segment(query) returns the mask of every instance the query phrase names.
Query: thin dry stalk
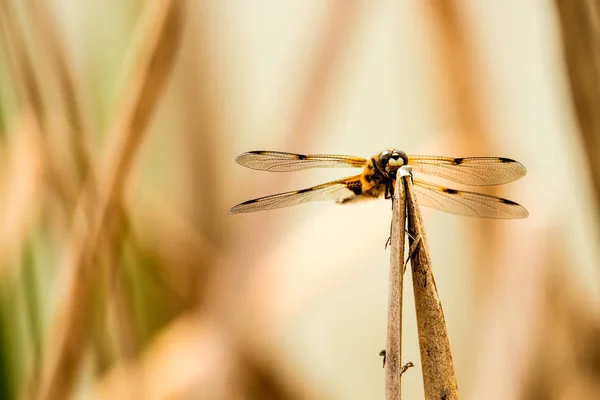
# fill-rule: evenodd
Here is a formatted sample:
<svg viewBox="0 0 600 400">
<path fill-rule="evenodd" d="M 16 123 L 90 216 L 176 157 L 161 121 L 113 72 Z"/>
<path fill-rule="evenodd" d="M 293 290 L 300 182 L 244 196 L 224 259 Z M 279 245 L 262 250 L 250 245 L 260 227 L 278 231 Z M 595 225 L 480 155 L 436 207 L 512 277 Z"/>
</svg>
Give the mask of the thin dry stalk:
<svg viewBox="0 0 600 400">
<path fill-rule="evenodd" d="M 78 92 L 72 67 L 65 53 L 62 39 L 53 14 L 46 0 L 28 0 L 31 12 L 32 28 L 36 34 L 35 38 L 37 43 L 45 50 L 44 55 L 54 73 L 59 85 L 60 92 L 63 97 L 67 120 L 69 122 L 70 146 L 79 175 L 79 184 L 83 183 L 91 169 L 90 154 L 84 143 L 88 136 L 83 112 L 81 106 L 81 97 Z"/>
<path fill-rule="evenodd" d="M 455 121 L 455 131 L 464 144 L 479 150 L 486 147 L 485 135 L 486 127 L 482 115 L 482 102 L 478 94 L 477 77 L 473 54 L 469 47 L 469 37 L 461 15 L 461 2 L 454 0 L 436 0 L 432 2 L 423 3 L 429 12 L 432 24 L 433 32 L 437 41 L 438 57 L 442 83 L 445 87 L 448 98 L 444 105 L 450 110 L 450 115 Z"/>
<path fill-rule="evenodd" d="M 290 126 L 290 139 L 296 142 L 296 146 L 306 141 L 307 133 L 312 132 L 312 127 L 318 120 L 323 110 L 332 79 L 338 66 L 343 59 L 344 51 L 351 42 L 352 31 L 356 26 L 355 22 L 360 13 L 359 4 L 356 0 L 333 2 L 329 17 L 323 31 L 317 38 L 315 55 L 311 64 L 303 85 L 304 89 L 299 97 L 299 104 Z"/>
<path fill-rule="evenodd" d="M 584 148 L 593 179 L 596 200 L 600 205 L 600 157 L 598 157 L 598 151 L 600 144 L 600 114 L 598 110 L 600 103 L 600 6 L 596 1 L 575 1 L 555 0 L 561 29 L 564 56 L 568 73 L 573 100 L 580 132 L 585 144 Z"/>
<path fill-rule="evenodd" d="M 23 41 L 18 35 L 24 36 L 24 29 L 18 30 L 18 24 L 13 24 L 13 36 L 17 37 L 18 51 L 12 51 L 15 65 L 24 65 L 22 75 L 24 92 L 22 96 L 24 104 L 31 103 L 40 127 L 43 131 L 44 148 L 46 158 L 57 159 L 51 152 L 49 144 L 55 131 L 46 115 L 55 113 L 50 102 L 46 108 L 45 101 L 41 96 L 44 88 L 43 81 L 56 80 L 63 99 L 65 116 L 64 120 L 68 122 L 67 137 L 68 147 L 73 155 L 77 175 L 74 182 L 69 182 L 66 175 L 58 176 L 61 171 L 52 165 L 52 160 L 47 160 L 52 174 L 58 175 L 52 182 L 68 182 L 72 193 L 68 198 L 62 194 L 65 190 L 57 190 L 63 200 L 63 206 L 70 221 L 76 201 L 75 190 L 80 192 L 85 179 L 87 183 L 88 196 L 93 197 L 90 192 L 96 193 L 96 183 L 92 174 L 90 156 L 84 142 L 88 136 L 81 106 L 81 99 L 77 92 L 73 70 L 65 53 L 59 30 L 46 0 L 27 0 L 28 7 L 24 9 L 32 22 L 29 26 L 32 33 L 30 51 L 23 47 Z M 130 333 L 121 337 L 120 343 L 132 343 L 131 322 L 119 325 L 119 333 Z M 123 299 L 122 286 L 117 279 L 109 298 L 113 304 L 122 304 L 115 299 Z M 99 251 L 104 258 L 106 254 L 113 254 L 110 234 L 102 245 L 109 251 Z M 117 309 L 117 315 L 127 315 L 127 310 L 122 306 Z M 43 68 L 39 68 L 39 63 L 30 63 L 35 59 L 44 59 Z M 33 374 L 37 375 L 40 362 L 34 362 Z M 113 260 L 108 260 L 104 264 L 113 265 Z M 96 337 L 100 335 L 100 330 L 94 330 Z M 12 11 L 7 5 L 6 12 Z M 133 348 L 130 344 L 122 347 Z"/>
<path fill-rule="evenodd" d="M 407 203 L 409 240 L 411 251 L 410 259 L 411 259 L 413 284 L 419 339 L 425 398 L 430 399 L 458 399 L 459 397 L 447 330 L 442 307 L 438 294 L 433 274 L 420 210 L 416 200 L 412 182 L 407 179 L 406 184 L 406 199 Z"/>
<path fill-rule="evenodd" d="M 388 315 L 387 341 L 385 359 L 386 372 L 385 376 L 386 394 L 386 399 L 401 400 L 401 395 L 402 315 L 403 286 L 404 252 L 405 244 L 406 202 L 404 179 L 410 179 L 410 173 L 401 173 L 394 185 L 394 193 L 392 201 L 391 245 L 389 279 Z M 401 172 L 405 171 L 404 167 Z"/>
<path fill-rule="evenodd" d="M 222 219 L 229 216 L 223 213 L 215 194 L 222 190 L 220 184 L 222 171 L 213 168 L 219 161 L 219 151 L 226 145 L 223 141 L 226 136 L 223 127 L 224 115 L 221 111 L 221 98 L 218 94 L 219 76 L 220 70 L 215 67 L 211 47 L 213 39 L 211 32 L 211 23 L 213 16 L 205 3 L 195 2 L 186 2 L 185 12 L 191 17 L 190 22 L 186 26 L 185 38 L 189 38 L 189 42 L 182 43 L 182 47 L 193 49 L 181 53 L 181 70 L 178 76 L 178 92 L 182 102 L 179 114 L 182 126 L 183 151 L 186 174 L 186 205 L 185 218 L 191 221 L 196 230 L 207 236 L 218 247 L 224 237 L 224 229 L 230 224 L 224 224 Z M 205 294 L 213 273 L 214 261 L 212 253 L 204 253 L 197 251 L 183 263 L 177 273 L 186 282 L 184 295 L 185 307 L 192 307 L 200 305 L 206 300 Z M 171 264 L 164 264 L 169 266 L 169 275 L 173 276 L 174 271 Z M 190 255 L 188 250 L 180 254 Z"/>
<path fill-rule="evenodd" d="M 35 73 L 33 58 L 30 50 L 26 45 L 24 37 L 24 29 L 19 23 L 12 5 L 8 2 L 0 2 L 0 39 L 4 39 L 1 46 L 5 51 L 15 93 L 21 112 L 30 113 L 35 124 L 35 130 L 41 140 L 44 165 L 49 177 L 50 186 L 61 201 L 61 205 L 67 210 L 74 203 L 75 193 L 74 189 L 68 185 L 55 166 L 48 135 L 49 130 L 48 111 L 42 97 L 42 89 L 38 78 Z"/>
<path fill-rule="evenodd" d="M 120 113 L 110 134 L 115 145 L 101 177 L 98 196 L 82 196 L 72 231 L 72 246 L 67 261 L 67 272 L 71 274 L 64 300 L 59 306 L 58 316 L 53 325 L 54 339 L 50 347 L 54 352 L 47 357 L 39 399 L 67 398 L 76 371 L 81 359 L 84 344 L 89 334 L 88 321 L 89 305 L 95 274 L 92 265 L 97 259 L 99 246 L 115 210 L 119 210 L 123 191 L 133 162 L 145 133 L 147 125 L 155 109 L 174 61 L 175 53 L 179 40 L 180 2 L 173 0 L 156 0 L 148 6 L 147 25 L 142 26 L 143 41 L 138 41 L 134 53 L 133 72 L 122 90 Z M 92 220 L 85 217 L 86 210 L 93 210 Z"/>
</svg>

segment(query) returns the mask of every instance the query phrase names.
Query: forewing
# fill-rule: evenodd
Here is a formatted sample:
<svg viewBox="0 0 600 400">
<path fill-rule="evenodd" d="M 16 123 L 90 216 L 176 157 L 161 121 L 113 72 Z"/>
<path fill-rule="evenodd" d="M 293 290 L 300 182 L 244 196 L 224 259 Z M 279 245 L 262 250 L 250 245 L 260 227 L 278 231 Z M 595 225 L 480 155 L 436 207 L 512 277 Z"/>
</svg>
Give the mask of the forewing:
<svg viewBox="0 0 600 400">
<path fill-rule="evenodd" d="M 449 180 L 464 184 L 482 186 L 503 184 L 508 183 L 523 177 L 526 173 L 525 167 L 517 161 L 511 159 L 498 157 L 480 157 L 458 158 L 431 156 L 409 156 L 409 163 L 412 167 L 413 171 L 439 176 Z"/>
<path fill-rule="evenodd" d="M 236 162 L 241 165 L 252 169 L 276 172 L 286 172 L 314 168 L 333 168 L 364 167 L 366 163 L 365 159 L 359 157 L 340 155 L 329 155 L 325 154 L 317 155 L 306 155 L 291 153 L 268 151 L 252 151 L 241 154 L 236 158 Z"/>
<path fill-rule="evenodd" d="M 414 187 L 419 205 L 435 208 L 439 210 L 454 214 L 486 218 L 518 219 L 527 217 L 529 213 L 524 207 L 510 200 L 494 196 L 465 191 L 451 189 L 414 179 Z"/>
<path fill-rule="evenodd" d="M 291 206 L 311 201 L 334 200 L 339 202 L 351 200 L 361 193 L 360 175 L 330 182 L 310 188 L 277 194 L 243 202 L 235 206 L 228 211 L 229 214 L 245 213 L 250 212 L 273 209 Z"/>
</svg>

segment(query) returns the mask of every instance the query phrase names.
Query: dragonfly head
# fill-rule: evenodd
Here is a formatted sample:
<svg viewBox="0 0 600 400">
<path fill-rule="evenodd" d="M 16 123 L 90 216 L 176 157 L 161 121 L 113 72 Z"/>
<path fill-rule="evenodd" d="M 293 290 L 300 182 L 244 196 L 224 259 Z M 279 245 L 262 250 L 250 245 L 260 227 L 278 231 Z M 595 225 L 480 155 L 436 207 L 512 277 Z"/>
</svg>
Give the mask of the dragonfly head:
<svg viewBox="0 0 600 400">
<path fill-rule="evenodd" d="M 374 161 L 378 170 L 382 172 L 387 178 L 391 179 L 395 179 L 397 170 L 401 167 L 408 164 L 408 158 L 407 154 L 403 151 L 395 149 L 390 149 L 380 153 Z"/>
</svg>

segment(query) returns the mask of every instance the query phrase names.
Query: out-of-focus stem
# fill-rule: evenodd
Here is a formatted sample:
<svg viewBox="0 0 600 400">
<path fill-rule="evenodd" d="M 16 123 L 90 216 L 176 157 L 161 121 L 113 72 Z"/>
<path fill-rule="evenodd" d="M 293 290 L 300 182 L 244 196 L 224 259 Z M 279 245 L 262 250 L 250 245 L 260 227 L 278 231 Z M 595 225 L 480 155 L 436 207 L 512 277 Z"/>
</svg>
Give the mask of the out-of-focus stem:
<svg viewBox="0 0 600 400">
<path fill-rule="evenodd" d="M 568 73 L 571 91 L 580 132 L 584 142 L 584 147 L 593 180 L 597 203 L 600 203 L 600 157 L 598 157 L 600 142 L 600 114 L 598 110 L 600 103 L 600 25 L 600 5 L 594 1 L 575 1 L 555 0 L 562 36 L 564 57 Z"/>
<path fill-rule="evenodd" d="M 95 184 L 88 179 L 88 195 L 82 196 L 77 208 L 71 234 L 72 244 L 64 267 L 70 275 L 68 285 L 53 324 L 53 346 L 47 356 L 38 399 L 67 399 L 84 351 L 84 345 L 89 335 L 89 307 L 91 294 L 97 274 L 93 267 L 97 260 L 102 239 L 118 215 L 115 211 L 120 209 L 122 196 L 132 166 L 171 71 L 179 42 L 181 22 L 180 2 L 173 0 L 155 0 L 147 4 L 147 24 L 142 25 L 138 42 L 133 51 L 134 59 L 132 66 L 133 71 L 123 87 L 120 99 L 120 107 L 111 132 L 112 149 L 104 169 L 100 170 L 97 196 L 89 187 Z M 86 214 L 89 209 L 92 214 L 90 220 Z"/>
</svg>

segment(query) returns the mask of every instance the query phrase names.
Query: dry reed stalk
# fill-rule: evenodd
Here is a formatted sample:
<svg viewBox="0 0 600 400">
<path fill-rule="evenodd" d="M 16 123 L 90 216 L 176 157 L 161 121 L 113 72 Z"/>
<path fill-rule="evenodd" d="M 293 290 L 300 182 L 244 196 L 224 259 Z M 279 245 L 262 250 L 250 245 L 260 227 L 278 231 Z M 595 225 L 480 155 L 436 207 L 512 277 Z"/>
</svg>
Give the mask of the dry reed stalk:
<svg viewBox="0 0 600 400">
<path fill-rule="evenodd" d="M 56 193 L 64 210 L 69 210 L 75 199 L 75 191 L 60 174 L 55 165 L 48 136 L 49 128 L 48 111 L 42 97 L 42 91 L 39 80 L 35 73 L 33 57 L 24 39 L 24 29 L 19 24 L 12 5 L 7 2 L 0 2 L 0 34 L 8 61 L 8 65 L 14 87 L 15 96 L 19 106 L 23 112 L 30 113 L 35 126 L 35 130 L 42 144 L 41 148 L 44 167 L 48 174 L 49 187 Z"/>
<path fill-rule="evenodd" d="M 438 294 L 431 266 L 431 261 L 428 250 L 422 218 L 411 181 L 407 181 L 406 188 L 407 213 L 412 275 L 419 340 L 424 387 L 425 399 L 432 400 L 444 399 L 449 400 L 459 398 L 456 380 L 447 330 L 442 307 Z"/>
<path fill-rule="evenodd" d="M 385 357 L 386 374 L 385 375 L 386 399 L 392 400 L 401 400 L 402 322 L 403 280 L 405 239 L 406 209 L 405 181 L 410 179 L 410 172 L 409 167 L 402 167 L 394 185 L 394 193 L 392 201 L 391 243 L 389 280 L 387 341 Z"/>
<path fill-rule="evenodd" d="M 31 28 L 35 30 L 36 43 L 45 50 L 44 55 L 47 60 L 57 79 L 65 107 L 66 119 L 69 123 L 70 146 L 78 172 L 80 172 L 78 184 L 82 184 L 91 172 L 91 165 L 90 154 L 84 142 L 88 137 L 84 114 L 80 105 L 82 99 L 77 90 L 77 86 L 74 76 L 73 69 L 65 53 L 61 36 L 52 11 L 45 0 L 28 0 L 32 21 Z"/>
<path fill-rule="evenodd" d="M 94 178 L 92 174 L 90 156 L 84 142 L 88 136 L 83 114 L 79 104 L 81 100 L 77 93 L 71 66 L 65 54 L 60 35 L 52 14 L 45 0 L 29 0 L 24 11 L 29 11 L 31 38 L 31 48 L 28 53 L 20 36 L 23 32 L 18 30 L 19 24 L 8 25 L 14 32 L 11 37 L 16 37 L 14 56 L 15 69 L 22 75 L 22 95 L 24 104 L 31 104 L 43 135 L 45 155 L 51 174 L 56 176 L 51 182 L 68 182 L 69 196 L 62 194 L 67 191 L 60 186 L 58 192 L 62 200 L 62 205 L 67 214 L 66 219 L 71 220 L 76 201 L 76 192 L 80 192 L 84 181 L 87 180 L 87 190 L 97 192 Z M 65 119 L 68 123 L 67 134 L 68 147 L 73 157 L 76 173 L 74 182 L 69 182 L 68 177 L 53 166 L 56 155 L 51 153 L 49 144 L 54 131 L 46 114 L 56 114 L 54 107 L 46 107 L 42 94 L 45 87 L 40 83 L 48 80 L 57 81 L 59 94 L 63 97 Z M 120 343 L 132 343 L 131 321 L 124 321 L 119 327 L 120 337 L 126 337 Z M 124 299 L 124 294 L 118 292 L 123 287 L 118 282 L 113 286 L 115 296 L 109 295 L 113 305 L 122 304 L 115 299 Z M 110 265 L 115 265 L 106 254 L 115 253 L 110 251 L 100 251 L 103 257 L 108 259 L 103 263 Z M 101 248 L 111 250 L 110 237 L 105 237 Z M 30 64 L 33 59 L 44 60 L 43 69 Z M 124 316 L 129 311 L 117 306 L 118 315 Z M 7 16 L 12 9 L 6 8 Z M 130 345 L 124 345 L 125 348 L 134 348 Z M 41 364 L 37 362 L 33 365 L 37 367 Z M 32 374 L 36 375 L 38 371 L 34 370 Z M 131 355 L 131 350 L 125 352 Z"/>
<path fill-rule="evenodd" d="M 115 210 L 114 226 L 106 230 L 98 251 L 102 257 L 101 262 L 97 263 L 95 267 L 105 271 L 107 284 L 102 296 L 107 302 L 106 307 L 108 316 L 107 321 L 112 330 L 117 352 L 117 356 L 122 359 L 131 360 L 139 350 L 134 331 L 134 320 L 132 306 L 126 291 L 126 284 L 123 278 L 124 273 L 120 269 L 119 264 L 123 261 L 124 242 L 122 238 L 131 236 L 131 230 L 128 215 L 120 208 Z M 94 329 L 93 340 L 101 340 L 103 329 Z"/>
<path fill-rule="evenodd" d="M 82 98 L 78 92 L 72 66 L 65 52 L 61 34 L 52 11 L 45 0 L 28 0 L 26 9 L 31 20 L 32 41 L 39 58 L 45 59 L 43 71 L 38 68 L 34 68 L 39 80 L 51 80 L 57 82 L 58 92 L 62 99 L 63 107 L 59 110 L 64 113 L 63 120 L 67 122 L 66 134 L 67 149 L 72 158 L 75 173 L 72 178 L 74 187 L 80 192 L 85 181 L 87 183 L 87 190 L 97 194 L 96 182 L 92 170 L 91 157 L 85 143 L 89 136 L 81 104 Z M 130 312 L 125 305 L 125 296 L 120 274 L 115 274 L 109 267 L 108 272 L 108 281 L 115 284 L 108 287 L 109 293 L 106 297 L 110 301 L 109 316 L 116 316 L 117 348 L 122 350 L 121 355 L 131 355 L 135 347 L 133 337 L 131 318 L 126 319 Z M 116 250 L 109 233 L 103 240 L 101 254 L 104 259 L 101 263 L 109 266 L 116 265 Z M 94 329 L 94 340 L 98 341 L 104 330 L 100 329 Z M 67 204 L 68 213 L 73 211 L 75 199 L 73 197 L 73 204 Z M 73 215 L 69 214 L 66 218 L 70 221 Z M 101 321 L 101 317 L 94 320 Z M 68 178 L 63 174 L 64 179 Z"/>
<path fill-rule="evenodd" d="M 542 269 L 549 272 L 542 280 L 540 308 L 536 315 L 536 326 L 529 349 L 523 353 L 529 354 L 526 371 L 514 371 L 521 376 L 520 387 L 514 393 L 523 399 L 553 399 L 558 397 L 568 399 L 600 399 L 600 370 L 597 365 L 600 358 L 600 318 L 595 301 L 591 301 L 590 293 L 584 293 L 578 280 L 566 266 L 573 267 L 569 254 L 561 251 L 562 233 L 557 230 L 549 235 L 545 235 L 545 245 L 548 250 L 538 262 L 543 265 Z M 560 379 L 556 379 L 556 371 L 563 371 Z"/>
<path fill-rule="evenodd" d="M 597 151 L 600 147 L 600 115 L 598 111 L 600 104 L 600 3 L 592 1 L 575 1 L 555 0 L 562 38 L 564 57 L 567 69 L 574 106 L 581 136 L 584 142 L 584 149 L 591 172 L 596 199 L 596 203 L 600 205 L 600 158 Z"/>
<path fill-rule="evenodd" d="M 454 132 L 458 135 L 459 143 L 464 143 L 478 152 L 487 147 L 485 137 L 486 127 L 481 113 L 482 105 L 476 82 L 477 72 L 472 61 L 473 56 L 468 44 L 468 35 L 465 31 L 465 25 L 461 19 L 460 10 L 460 2 L 455 0 L 437 0 L 429 4 L 424 5 L 429 11 L 435 37 L 438 42 L 438 57 L 440 68 L 441 79 L 448 97 L 444 104 L 448 108 L 454 120 Z"/>
<path fill-rule="evenodd" d="M 219 247 L 225 237 L 224 230 L 230 224 L 223 224 L 228 215 L 223 213 L 215 193 L 219 193 L 224 188 L 220 185 L 223 171 L 213 167 L 218 164 L 220 151 L 229 146 L 224 140 L 227 136 L 223 129 L 223 122 L 226 117 L 221 111 L 222 98 L 219 94 L 220 71 L 213 63 L 211 26 L 212 16 L 210 9 L 204 3 L 186 2 L 186 13 L 191 16 L 184 37 L 191 39 L 181 46 L 194 50 L 181 52 L 181 71 L 178 75 L 178 92 L 182 102 L 179 114 L 182 126 L 183 151 L 186 181 L 185 186 L 186 209 L 185 218 L 193 223 L 195 230 L 202 235 Z M 185 281 L 186 289 L 183 295 L 186 307 L 196 307 L 204 301 L 207 287 L 210 283 L 215 263 L 213 252 L 203 253 L 196 248 L 193 257 L 187 258 L 190 254 L 189 249 L 180 254 L 186 254 L 186 263 L 178 264 L 181 268 L 175 272 L 168 263 L 169 274 L 178 273 Z"/>
<path fill-rule="evenodd" d="M 132 72 L 121 93 L 120 112 L 110 133 L 114 146 L 100 180 L 98 199 L 94 196 L 82 196 L 78 205 L 71 237 L 73 247 L 68 255 L 66 269 L 70 275 L 67 290 L 53 324 L 53 340 L 50 346 L 52 353 L 48 355 L 38 399 L 54 399 L 67 397 L 89 333 L 87 325 L 90 298 L 95 276 L 92 266 L 97 260 L 99 246 L 115 210 L 119 210 L 122 196 L 129 172 L 156 106 L 174 61 L 176 50 L 179 40 L 180 2 L 173 0 L 156 0 L 147 6 L 146 24 L 140 27 L 140 35 L 133 52 Z M 90 221 L 85 215 L 87 210 L 94 211 Z"/>
<path fill-rule="evenodd" d="M 302 147 L 302 143 L 306 142 L 306 134 L 312 132 L 312 126 L 318 119 L 323 110 L 332 77 L 342 59 L 344 51 L 350 42 L 356 19 L 360 14 L 359 5 L 356 0 L 333 2 L 330 17 L 324 27 L 324 31 L 315 38 L 317 42 L 314 61 L 310 66 L 302 86 L 305 88 L 299 98 L 299 103 L 290 126 L 289 138 L 294 141 L 302 139 L 301 143 L 295 143 L 296 148 Z"/>
</svg>

